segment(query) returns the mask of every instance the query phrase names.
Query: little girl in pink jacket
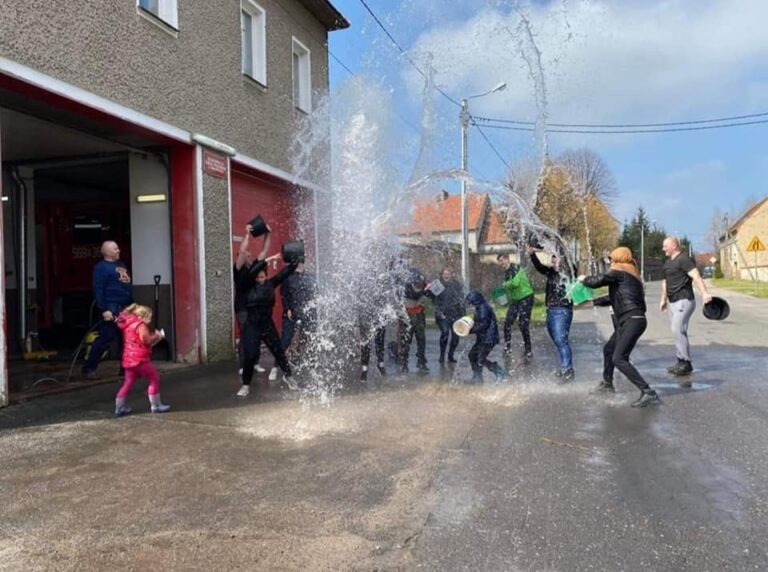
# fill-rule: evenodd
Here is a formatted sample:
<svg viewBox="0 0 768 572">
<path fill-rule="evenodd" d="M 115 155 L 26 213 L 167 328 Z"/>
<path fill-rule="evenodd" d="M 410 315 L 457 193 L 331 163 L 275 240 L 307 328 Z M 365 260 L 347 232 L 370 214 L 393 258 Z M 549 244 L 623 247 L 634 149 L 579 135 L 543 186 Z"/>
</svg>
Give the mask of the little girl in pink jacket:
<svg viewBox="0 0 768 572">
<path fill-rule="evenodd" d="M 115 416 L 121 417 L 130 413 L 131 409 L 125 405 L 125 401 L 135 381 L 141 376 L 149 381 L 148 394 L 152 413 L 164 413 L 170 410 L 170 406 L 162 403 L 159 391 L 160 377 L 151 362 L 152 347 L 164 338 L 163 330 L 156 330 L 150 333 L 148 326 L 152 319 L 152 312 L 150 308 L 137 304 L 132 304 L 123 310 L 117 319 L 117 326 L 122 330 L 124 345 L 122 360 L 122 365 L 125 371 L 124 381 L 116 397 Z"/>
</svg>

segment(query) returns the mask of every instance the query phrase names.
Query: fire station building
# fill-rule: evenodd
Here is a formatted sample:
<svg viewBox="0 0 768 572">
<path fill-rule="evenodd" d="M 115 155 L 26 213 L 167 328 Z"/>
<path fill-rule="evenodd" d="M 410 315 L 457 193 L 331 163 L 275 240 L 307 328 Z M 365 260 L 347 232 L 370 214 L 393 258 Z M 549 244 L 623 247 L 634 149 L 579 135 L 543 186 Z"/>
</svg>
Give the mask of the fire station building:
<svg viewBox="0 0 768 572">
<path fill-rule="evenodd" d="M 152 306 L 159 281 L 159 320 L 166 328 L 174 361 L 195 364 L 233 357 L 232 260 L 249 218 L 261 213 L 273 228 L 274 251 L 284 241 L 303 238 L 311 251 L 316 231 L 297 230 L 295 212 L 317 209 L 317 185 L 293 177 L 289 149 L 296 122 L 307 114 L 328 89 L 327 33 L 350 25 L 327 0 L 146 0 L 51 2 L 28 0 L 24 2 L 4 2 L 0 22 L 0 151 L 2 198 L 0 273 L 4 295 L 0 297 L 0 405 L 7 403 L 14 376 L 8 368 L 35 344 L 70 353 L 93 322 L 92 272 L 103 240 L 116 240 L 131 274 L 136 301 Z"/>
</svg>

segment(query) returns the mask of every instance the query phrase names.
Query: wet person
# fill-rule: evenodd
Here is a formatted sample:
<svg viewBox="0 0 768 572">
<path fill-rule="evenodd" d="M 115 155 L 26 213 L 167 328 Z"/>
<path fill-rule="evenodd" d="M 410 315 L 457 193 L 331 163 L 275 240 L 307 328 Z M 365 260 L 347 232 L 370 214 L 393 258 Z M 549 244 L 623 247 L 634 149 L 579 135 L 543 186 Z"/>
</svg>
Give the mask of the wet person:
<svg viewBox="0 0 768 572">
<path fill-rule="evenodd" d="M 505 269 L 503 285 L 507 292 L 508 302 L 507 314 L 504 324 L 504 351 L 508 354 L 511 350 L 511 332 L 513 324 L 517 320 L 524 344 L 524 357 L 529 360 L 532 356 L 530 329 L 531 314 L 534 304 L 534 292 L 526 272 L 520 266 L 510 262 L 509 254 L 499 254 L 496 261 Z"/>
<path fill-rule="evenodd" d="M 93 293 L 95 304 L 101 314 L 102 321 L 98 328 L 98 336 L 91 347 L 86 361 L 82 369 L 82 374 L 85 379 L 94 380 L 99 378 L 96 372 L 102 354 L 109 348 L 113 341 L 122 339 L 114 321 L 122 310 L 133 302 L 133 298 L 131 278 L 125 263 L 120 260 L 120 249 L 115 241 L 105 241 L 101 247 L 102 260 L 95 265 L 93 272 Z"/>
<path fill-rule="evenodd" d="M 148 307 L 136 304 L 130 304 L 117 318 L 116 325 L 122 331 L 124 343 L 121 363 L 125 371 L 124 381 L 116 397 L 115 408 L 115 416 L 121 417 L 131 413 L 131 409 L 125 405 L 126 399 L 137 378 L 145 378 L 148 382 L 148 395 L 151 413 L 164 413 L 170 410 L 170 406 L 161 402 L 160 394 L 160 381 L 159 374 L 151 363 L 152 347 L 164 338 L 165 334 L 163 330 L 150 332 L 149 327 L 152 320 L 152 310 Z"/>
<path fill-rule="evenodd" d="M 483 383 L 482 368 L 485 367 L 495 374 L 497 382 L 502 382 L 508 373 L 499 364 L 488 359 L 489 354 L 499 342 L 498 323 L 493 309 L 479 292 L 472 290 L 466 297 L 466 301 L 473 306 L 475 310 L 473 326 L 469 334 L 475 334 L 476 340 L 469 352 L 469 358 L 473 373 L 471 383 Z"/>
<path fill-rule="evenodd" d="M 248 314 L 242 336 L 244 354 L 242 378 L 242 386 L 237 393 L 237 397 L 245 397 L 249 395 L 254 366 L 257 358 L 259 345 L 263 342 L 272 354 L 279 368 L 283 371 L 284 381 L 289 388 L 297 390 L 298 386 L 292 379 L 292 372 L 282 347 L 272 316 L 276 298 L 275 290 L 296 268 L 296 264 L 288 264 L 272 278 L 267 278 L 267 268 L 269 263 L 280 259 L 281 255 L 277 254 L 256 262 L 249 269 L 248 273 L 241 276 L 243 288 L 250 285 L 246 302 Z"/>
<path fill-rule="evenodd" d="M 555 255 L 551 256 L 551 266 L 546 266 L 540 261 L 535 249 L 529 245 L 527 252 L 535 269 L 546 277 L 546 303 L 547 311 L 546 318 L 547 330 L 558 352 L 560 367 L 556 375 L 566 381 L 570 381 L 574 378 L 573 355 L 569 340 L 569 335 L 573 317 L 573 303 L 566 295 L 566 287 L 560 272 L 561 259 Z"/>
<path fill-rule="evenodd" d="M 310 307 L 316 287 L 313 275 L 305 271 L 304 263 L 299 263 L 295 272 L 288 276 L 280 289 L 283 308 L 283 313 L 281 342 L 284 350 L 288 351 L 297 331 L 304 333 L 312 327 L 314 313 Z"/>
<path fill-rule="evenodd" d="M 358 305 L 357 322 L 360 338 L 361 382 L 367 382 L 372 346 L 376 357 L 376 366 L 381 376 L 385 377 L 387 373 L 384 361 L 385 353 L 386 317 L 385 309 L 388 304 L 387 276 L 383 275 L 366 282 L 359 293 Z"/>
<path fill-rule="evenodd" d="M 455 351 L 459 342 L 459 338 L 452 328 L 453 323 L 465 315 L 465 309 L 463 287 L 461 283 L 454 279 L 453 271 L 449 268 L 444 268 L 441 273 L 439 282 L 442 287 L 440 294 L 435 294 L 432 289 L 436 281 L 427 286 L 425 294 L 433 301 L 435 321 L 440 331 L 439 349 L 440 348 L 439 364 L 444 365 L 447 350 L 448 364 L 456 364 Z"/>
<path fill-rule="evenodd" d="M 238 350 L 239 370 L 238 374 L 242 376 L 243 358 L 243 341 L 242 336 L 247 316 L 247 296 L 252 286 L 240 278 L 246 276 L 252 264 L 257 261 L 265 258 L 269 250 L 271 239 L 271 228 L 267 225 L 267 231 L 264 235 L 262 248 L 258 255 L 254 257 L 250 250 L 253 245 L 254 239 L 251 233 L 252 227 L 249 223 L 245 228 L 245 235 L 240 244 L 237 257 L 233 269 L 233 276 L 235 312 L 240 334 L 240 342 Z M 267 371 L 259 365 L 260 349 L 260 344 L 256 351 L 255 371 L 262 373 Z"/>
<path fill-rule="evenodd" d="M 697 287 L 703 299 L 704 304 L 711 302 L 712 298 L 704 282 L 693 261 L 687 254 L 683 253 L 679 239 L 671 236 L 666 238 L 663 242 L 663 251 L 668 258 L 663 267 L 664 280 L 662 280 L 660 308 L 662 312 L 669 310 L 671 327 L 675 340 L 677 362 L 672 366 L 668 368 L 669 372 L 677 376 L 687 376 L 693 372 L 688 334 L 688 325 L 696 306 L 693 285 Z"/>
<path fill-rule="evenodd" d="M 611 252 L 611 264 L 608 272 L 601 276 L 578 277 L 586 286 L 594 289 L 607 286 L 609 290 L 608 296 L 596 299 L 594 305 L 611 305 L 613 313 L 614 332 L 603 348 L 604 360 L 603 381 L 591 392 L 597 394 L 615 394 L 613 379 L 615 367 L 625 375 L 641 392 L 640 397 L 632 403 L 632 407 L 643 407 L 660 403 L 660 397 L 648 384 L 630 361 L 630 354 L 647 327 L 644 286 L 630 250 L 625 247 L 618 247 Z"/>
<path fill-rule="evenodd" d="M 425 304 L 426 300 L 425 289 L 425 280 L 419 271 L 411 271 L 402 290 L 402 297 L 404 308 L 404 315 L 400 317 L 398 332 L 400 343 L 399 352 L 401 372 L 408 373 L 408 364 L 411 343 L 415 335 L 417 347 L 417 368 L 420 373 L 429 373 L 426 357 L 426 317 Z"/>
</svg>

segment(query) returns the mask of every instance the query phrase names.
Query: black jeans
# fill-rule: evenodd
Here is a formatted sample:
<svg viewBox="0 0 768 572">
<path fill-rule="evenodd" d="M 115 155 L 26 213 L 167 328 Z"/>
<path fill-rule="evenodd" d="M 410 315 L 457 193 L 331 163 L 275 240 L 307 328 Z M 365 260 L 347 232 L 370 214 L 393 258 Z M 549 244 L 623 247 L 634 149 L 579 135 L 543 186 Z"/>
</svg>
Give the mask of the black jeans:
<svg viewBox="0 0 768 572">
<path fill-rule="evenodd" d="M 523 299 L 509 304 L 503 330 L 505 345 L 505 350 L 509 350 L 511 346 L 511 332 L 512 326 L 517 319 L 518 325 L 523 338 L 525 353 L 531 353 L 530 321 L 532 311 L 534 304 L 534 296 L 531 295 Z"/>
<path fill-rule="evenodd" d="M 361 361 L 362 365 L 366 366 L 370 363 L 371 343 L 373 342 L 378 365 L 384 362 L 385 342 L 385 327 L 378 327 L 372 332 L 361 324 L 360 327 L 361 335 L 363 338 L 361 344 Z M 373 339 L 370 338 L 373 333 Z"/>
<path fill-rule="evenodd" d="M 426 347 L 425 328 L 426 323 L 424 311 L 419 313 L 408 315 L 408 321 L 400 319 L 399 323 L 400 355 L 400 365 L 404 367 L 408 365 L 411 341 L 415 335 L 417 347 L 417 366 L 426 366 L 427 362 L 425 352 Z"/>
<path fill-rule="evenodd" d="M 603 380 L 607 382 L 613 382 L 614 368 L 619 369 L 641 392 L 650 389 L 647 383 L 638 371 L 629 361 L 630 355 L 637 342 L 647 328 L 647 321 L 644 315 L 635 315 L 622 318 L 620 323 L 614 316 L 614 333 L 603 348 L 604 358 L 604 365 Z"/>
<path fill-rule="evenodd" d="M 440 330 L 439 349 L 440 347 L 440 362 L 444 361 L 446 350 L 448 347 L 448 355 L 449 359 L 454 359 L 454 354 L 459 342 L 459 337 L 452 329 L 453 322 L 462 316 L 459 316 L 454 318 L 448 317 L 435 318 L 437 324 Z M 450 338 L 450 347 L 448 344 Z"/>
<path fill-rule="evenodd" d="M 493 350 L 494 345 L 482 343 L 477 340 L 470 350 L 468 355 L 473 372 L 476 374 L 481 373 L 483 365 L 495 374 L 497 374 L 503 371 L 497 362 L 488 361 L 488 354 Z"/>
<path fill-rule="evenodd" d="M 244 385 L 250 385 L 253 375 L 253 369 L 259 357 L 260 345 L 263 341 L 274 357 L 276 363 L 286 376 L 291 376 L 291 371 L 274 324 L 270 316 L 269 320 L 258 321 L 250 317 L 246 320 L 241 337 L 241 344 L 243 352 L 243 366 L 242 381 Z"/>
<path fill-rule="evenodd" d="M 88 358 L 82 368 L 83 372 L 94 372 L 98 366 L 101 356 L 111 345 L 116 338 L 119 342 L 120 354 L 122 353 L 122 336 L 114 320 L 102 322 L 98 329 L 98 335 L 91 347 L 88 354 Z"/>
<path fill-rule="evenodd" d="M 238 362 L 241 369 L 243 367 L 244 357 L 244 344 L 245 346 L 244 332 L 245 324 L 248 316 L 247 311 L 238 311 L 236 314 L 240 335 L 240 340 L 238 348 Z M 259 364 L 260 359 L 261 342 L 258 342 L 255 349 L 255 359 L 254 364 Z"/>
</svg>

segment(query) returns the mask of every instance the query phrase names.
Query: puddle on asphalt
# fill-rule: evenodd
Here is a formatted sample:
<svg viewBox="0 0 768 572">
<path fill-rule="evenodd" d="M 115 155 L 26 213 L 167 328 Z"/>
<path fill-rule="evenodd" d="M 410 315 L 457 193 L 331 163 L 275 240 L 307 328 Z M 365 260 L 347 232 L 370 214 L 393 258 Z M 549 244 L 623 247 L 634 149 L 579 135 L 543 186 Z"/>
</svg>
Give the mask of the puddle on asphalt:
<svg viewBox="0 0 768 572">
<path fill-rule="evenodd" d="M 714 388 L 714 385 L 710 384 L 698 383 L 694 382 L 689 386 L 685 386 L 675 383 L 653 383 L 652 386 L 654 388 L 669 389 L 678 390 L 694 390 L 692 391 L 706 390 Z"/>
</svg>

